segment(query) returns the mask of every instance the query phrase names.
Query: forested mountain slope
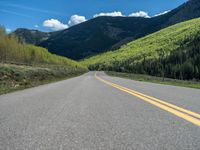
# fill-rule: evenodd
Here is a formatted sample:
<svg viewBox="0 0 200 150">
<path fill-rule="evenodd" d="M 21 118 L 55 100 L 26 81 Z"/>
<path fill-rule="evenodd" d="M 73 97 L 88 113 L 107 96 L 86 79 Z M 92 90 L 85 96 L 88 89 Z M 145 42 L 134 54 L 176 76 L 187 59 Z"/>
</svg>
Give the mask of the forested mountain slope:
<svg viewBox="0 0 200 150">
<path fill-rule="evenodd" d="M 86 59 L 81 63 L 88 65 L 91 70 L 106 70 L 123 72 L 127 72 L 143 74 L 147 74 L 157 76 L 163 76 L 172 78 L 183 79 L 200 79 L 200 18 L 192 20 L 177 24 L 137 40 L 129 43 L 123 46 L 119 49 L 115 51 L 108 52 Z"/>
</svg>

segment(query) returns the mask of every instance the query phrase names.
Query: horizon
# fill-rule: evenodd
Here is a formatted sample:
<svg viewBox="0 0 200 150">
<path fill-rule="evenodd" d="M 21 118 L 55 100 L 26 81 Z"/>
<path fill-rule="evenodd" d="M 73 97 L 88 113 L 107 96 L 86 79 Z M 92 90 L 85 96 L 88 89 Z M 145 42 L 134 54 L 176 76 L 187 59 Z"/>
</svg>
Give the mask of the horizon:
<svg viewBox="0 0 200 150">
<path fill-rule="evenodd" d="M 1 21 L 1 25 L 5 26 L 7 32 L 11 32 L 19 28 L 24 28 L 38 30 L 45 32 L 56 31 L 66 29 L 75 25 L 86 21 L 99 16 L 109 16 L 140 17 L 149 18 L 158 15 L 166 13 L 186 2 L 188 0 L 177 0 L 174 2 L 167 2 L 163 0 L 157 2 L 154 0 L 147 1 L 143 0 L 139 2 L 136 0 L 132 1 L 128 0 L 115 2 L 112 0 L 110 2 L 100 1 L 93 1 L 95 2 L 85 1 L 84 3 L 79 0 L 74 1 L 70 3 L 63 0 L 59 0 L 60 3 L 56 2 L 49 2 L 46 0 L 42 1 L 36 0 L 35 1 L 31 0 L 29 1 L 21 0 L 17 2 L 13 2 L 13 0 L 0 0 L 0 11 L 2 15 L 0 17 Z M 154 4 L 156 3 L 156 7 Z"/>
</svg>

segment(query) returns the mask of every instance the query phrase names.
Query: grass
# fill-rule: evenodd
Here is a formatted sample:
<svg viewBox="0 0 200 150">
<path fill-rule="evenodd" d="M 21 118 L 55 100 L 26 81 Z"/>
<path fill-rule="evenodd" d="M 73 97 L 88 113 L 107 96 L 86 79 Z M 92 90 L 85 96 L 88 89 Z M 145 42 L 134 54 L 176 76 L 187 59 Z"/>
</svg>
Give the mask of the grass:
<svg viewBox="0 0 200 150">
<path fill-rule="evenodd" d="M 122 73 L 110 71 L 106 71 L 106 74 L 112 76 L 125 78 L 134 80 L 138 81 L 149 82 L 161 84 L 177 86 L 192 88 L 200 89 L 200 82 L 194 81 L 177 80 L 173 79 L 165 78 L 164 79 L 160 77 L 151 76 L 147 75 L 138 74 L 126 73 Z"/>
<path fill-rule="evenodd" d="M 69 70 L 69 68 L 58 67 L 52 66 L 45 67 L 29 66 L 20 65 L 6 64 L 0 64 L 0 94 L 3 94 L 7 93 L 32 87 L 57 81 L 66 79 L 80 75 L 86 72 L 84 70 L 80 71 L 74 70 Z"/>
</svg>

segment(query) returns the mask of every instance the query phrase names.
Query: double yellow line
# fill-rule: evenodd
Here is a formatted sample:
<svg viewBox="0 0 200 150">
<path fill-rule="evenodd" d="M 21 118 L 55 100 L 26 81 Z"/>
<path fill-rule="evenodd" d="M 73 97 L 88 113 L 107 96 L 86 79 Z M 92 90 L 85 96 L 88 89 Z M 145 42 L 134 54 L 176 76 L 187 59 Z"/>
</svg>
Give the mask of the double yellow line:
<svg viewBox="0 0 200 150">
<path fill-rule="evenodd" d="M 166 111 L 171 113 L 175 115 L 194 124 L 198 126 L 200 126 L 200 114 L 185 109 L 169 103 L 147 95 L 141 93 L 131 89 L 118 85 L 109 81 L 107 81 L 97 76 L 95 72 L 95 78 L 104 83 L 122 91 L 128 93 L 145 101 Z"/>
</svg>

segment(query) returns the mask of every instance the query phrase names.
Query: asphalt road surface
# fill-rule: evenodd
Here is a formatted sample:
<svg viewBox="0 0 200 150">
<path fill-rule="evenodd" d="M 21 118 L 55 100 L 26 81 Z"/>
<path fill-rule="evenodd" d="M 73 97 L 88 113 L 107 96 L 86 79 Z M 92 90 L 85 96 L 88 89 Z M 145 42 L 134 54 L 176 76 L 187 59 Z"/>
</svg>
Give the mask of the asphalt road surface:
<svg viewBox="0 0 200 150">
<path fill-rule="evenodd" d="M 87 150 L 200 150 L 200 90 L 149 83 L 135 81 L 114 77 L 110 77 L 101 72 L 97 72 L 96 77 L 94 72 L 90 72 L 81 76 L 67 80 L 24 90 L 0 96 L 0 150 Z"/>
</svg>

